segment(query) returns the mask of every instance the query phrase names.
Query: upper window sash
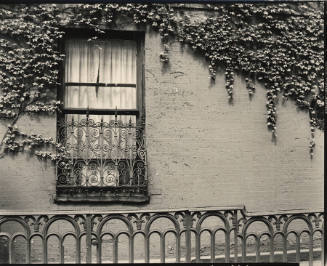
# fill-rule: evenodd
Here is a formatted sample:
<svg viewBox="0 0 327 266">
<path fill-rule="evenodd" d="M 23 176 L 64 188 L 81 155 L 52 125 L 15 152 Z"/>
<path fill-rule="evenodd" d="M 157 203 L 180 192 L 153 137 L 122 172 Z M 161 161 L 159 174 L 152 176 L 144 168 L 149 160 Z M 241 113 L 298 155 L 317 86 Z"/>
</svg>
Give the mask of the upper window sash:
<svg viewBox="0 0 327 266">
<path fill-rule="evenodd" d="M 144 105 L 143 107 L 144 99 L 144 42 L 145 34 L 144 30 L 136 31 L 107 30 L 104 34 L 100 34 L 85 28 L 68 28 L 66 27 L 62 29 L 65 33 L 63 38 L 59 43 L 60 51 L 65 54 L 66 41 L 72 38 L 86 39 L 96 36 L 100 39 L 112 39 L 131 40 L 136 41 L 137 48 L 136 49 L 136 61 L 137 59 L 136 68 L 136 84 L 132 83 L 120 83 L 116 82 L 112 83 L 104 82 L 96 82 L 88 84 L 83 84 L 78 81 L 79 85 L 84 85 L 96 87 L 114 87 L 118 88 L 125 87 L 134 87 L 135 85 L 137 95 L 136 96 L 136 108 L 131 108 L 127 109 L 115 107 L 113 108 L 100 108 L 102 109 L 94 108 L 80 108 L 68 107 L 63 105 L 61 109 L 63 114 L 68 113 L 84 114 L 88 113 L 92 114 L 105 114 L 112 115 L 118 112 L 119 114 L 126 115 L 135 115 L 139 117 L 144 115 Z M 66 82 L 65 75 L 65 61 L 61 65 L 61 69 L 58 81 L 62 84 L 62 88 L 58 92 L 58 100 L 63 101 L 65 100 L 65 88 L 68 86 L 73 86 L 78 84 Z"/>
<path fill-rule="evenodd" d="M 65 108 L 93 109 L 137 109 L 137 43 L 133 40 L 119 40 L 115 39 L 105 40 L 98 40 L 89 42 L 85 39 L 71 38 L 66 41 L 65 83 L 64 90 L 64 104 Z"/>
</svg>

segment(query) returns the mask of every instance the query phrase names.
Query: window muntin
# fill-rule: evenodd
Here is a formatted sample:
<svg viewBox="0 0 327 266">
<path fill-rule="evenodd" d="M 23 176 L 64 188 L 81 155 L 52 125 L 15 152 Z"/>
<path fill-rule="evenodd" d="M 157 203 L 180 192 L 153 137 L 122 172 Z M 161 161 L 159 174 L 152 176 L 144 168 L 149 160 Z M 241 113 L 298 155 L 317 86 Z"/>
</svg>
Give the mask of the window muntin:
<svg viewBox="0 0 327 266">
<path fill-rule="evenodd" d="M 142 88 L 140 80 L 140 57 L 138 56 L 140 48 L 140 41 L 131 39 L 104 39 L 88 42 L 86 38 L 67 38 L 65 47 L 66 53 L 63 96 L 64 103 L 62 119 L 58 124 L 58 137 L 67 149 L 70 157 L 64 162 L 59 162 L 57 169 L 57 200 L 79 201 L 81 188 L 88 196 L 82 195 L 83 199 L 95 199 L 107 201 L 129 201 L 142 202 L 147 201 L 146 154 L 143 135 L 143 119 L 140 100 L 140 92 Z M 70 192 L 70 196 L 65 192 L 69 188 L 74 188 L 75 193 Z M 71 167 L 62 167 L 67 165 L 68 160 Z M 94 195 L 90 197 L 91 190 Z"/>
<path fill-rule="evenodd" d="M 128 40 L 104 40 L 88 42 L 87 40 L 79 39 L 71 39 L 66 42 L 65 91 L 65 107 L 75 108 L 104 109 L 136 109 L 137 73 L 136 68 L 137 60 L 137 48 L 136 41 Z"/>
</svg>

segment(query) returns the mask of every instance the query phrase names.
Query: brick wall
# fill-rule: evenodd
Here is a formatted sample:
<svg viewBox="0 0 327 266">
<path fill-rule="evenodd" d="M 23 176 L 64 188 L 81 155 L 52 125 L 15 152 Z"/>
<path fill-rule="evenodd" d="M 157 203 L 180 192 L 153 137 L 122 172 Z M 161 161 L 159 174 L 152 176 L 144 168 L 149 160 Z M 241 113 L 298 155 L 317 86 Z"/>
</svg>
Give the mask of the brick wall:
<svg viewBox="0 0 327 266">
<path fill-rule="evenodd" d="M 211 84 L 208 76 L 207 63 L 187 47 L 183 47 L 177 42 L 172 43 L 169 64 L 164 67 L 159 59 L 161 48 L 159 35 L 147 30 L 145 42 L 145 86 L 146 128 L 151 200 L 149 204 L 141 206 L 114 204 L 94 204 L 58 205 L 53 202 L 55 190 L 55 170 L 51 164 L 42 162 L 25 154 L 4 157 L 0 162 L 0 209 L 7 210 L 41 211 L 54 210 L 123 210 L 192 207 L 245 205 L 248 211 L 273 212 L 297 209 L 306 210 L 321 209 L 323 205 L 323 132 L 316 131 L 316 155 L 310 160 L 308 144 L 310 133 L 308 115 L 297 110 L 293 103 L 278 104 L 278 137 L 276 145 L 271 140 L 271 135 L 266 128 L 265 90 L 259 83 L 253 99 L 249 100 L 244 80 L 240 77 L 235 77 L 234 103 L 229 105 L 224 85 L 224 73 L 218 73 L 215 85 Z M 55 137 L 56 117 L 22 117 L 17 126 L 26 132 Z M 1 122 L 0 130 L 1 137 L 6 127 L 6 123 Z"/>
</svg>

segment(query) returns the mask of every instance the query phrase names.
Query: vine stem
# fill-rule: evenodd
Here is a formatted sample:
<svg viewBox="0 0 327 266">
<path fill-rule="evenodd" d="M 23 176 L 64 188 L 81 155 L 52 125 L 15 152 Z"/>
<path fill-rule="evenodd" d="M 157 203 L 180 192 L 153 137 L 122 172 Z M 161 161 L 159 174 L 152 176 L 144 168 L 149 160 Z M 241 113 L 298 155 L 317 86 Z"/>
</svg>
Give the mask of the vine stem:
<svg viewBox="0 0 327 266">
<path fill-rule="evenodd" d="M 9 125 L 8 127 L 2 138 L 1 142 L 0 143 L 0 159 L 1 159 L 5 156 L 4 147 L 4 140 L 6 137 L 9 131 Z M 10 127 L 13 127 L 17 122 L 20 117 L 20 116 L 23 112 L 21 111 L 19 112 L 18 112 L 16 116 L 11 123 Z"/>
<path fill-rule="evenodd" d="M 0 143 L 0 159 L 1 159 L 7 154 L 4 151 L 4 140 L 8 134 L 9 130 L 9 127 L 13 127 L 17 122 L 20 117 L 25 111 L 28 106 L 34 103 L 39 100 L 40 100 L 40 97 L 37 97 L 33 99 L 26 104 L 21 107 L 18 112 L 14 119 L 12 121 L 10 125 L 11 126 L 8 126 L 6 131 L 3 136 Z"/>
</svg>

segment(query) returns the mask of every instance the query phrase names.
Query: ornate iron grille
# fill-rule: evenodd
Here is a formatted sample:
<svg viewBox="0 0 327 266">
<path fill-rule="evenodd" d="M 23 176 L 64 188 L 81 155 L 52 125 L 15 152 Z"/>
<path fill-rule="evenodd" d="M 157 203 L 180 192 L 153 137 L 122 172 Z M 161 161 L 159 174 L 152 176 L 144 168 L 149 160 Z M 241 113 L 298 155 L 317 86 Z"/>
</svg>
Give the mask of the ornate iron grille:
<svg viewBox="0 0 327 266">
<path fill-rule="evenodd" d="M 94 262 L 98 263 L 105 262 L 210 262 L 306 262 L 311 266 L 318 264 L 324 265 L 324 216 L 323 212 L 276 214 L 250 216 L 240 207 L 236 208 L 210 209 L 191 209 L 170 210 L 98 213 L 75 212 L 57 213 L 0 213 L 0 247 L 2 263 L 42 263 L 54 262 L 69 263 Z M 57 245 L 52 244 L 52 240 L 57 240 Z"/>
<path fill-rule="evenodd" d="M 58 140 L 65 147 L 66 153 L 57 163 L 57 200 L 86 200 L 125 201 L 147 201 L 147 169 L 146 154 L 144 134 L 144 120 L 140 118 L 138 123 L 133 123 L 130 117 L 129 122 L 124 122 L 118 119 L 116 113 L 113 119 L 105 123 L 102 115 L 99 123 L 92 119 L 91 120 L 88 113 L 84 118 L 78 121 L 74 120 L 74 116 L 70 119 L 66 118 L 58 122 Z M 107 118 L 112 118 L 112 116 L 107 116 Z"/>
</svg>

